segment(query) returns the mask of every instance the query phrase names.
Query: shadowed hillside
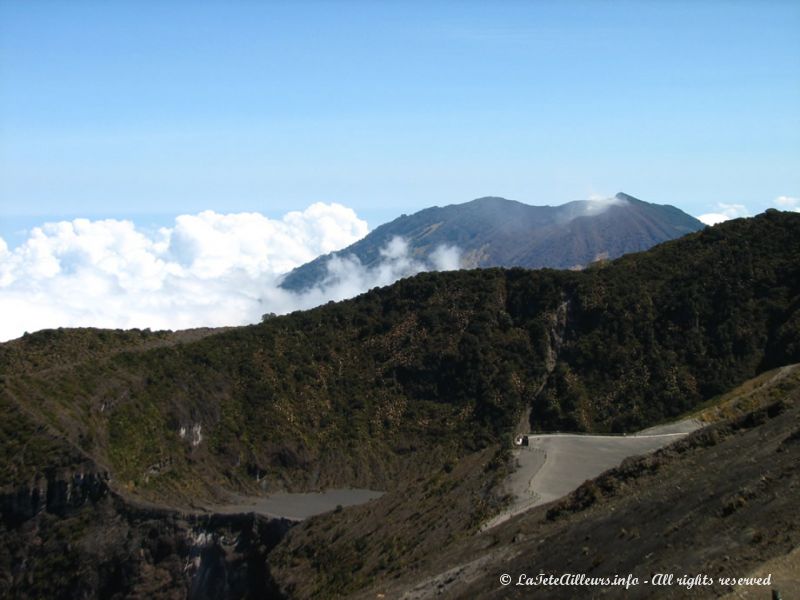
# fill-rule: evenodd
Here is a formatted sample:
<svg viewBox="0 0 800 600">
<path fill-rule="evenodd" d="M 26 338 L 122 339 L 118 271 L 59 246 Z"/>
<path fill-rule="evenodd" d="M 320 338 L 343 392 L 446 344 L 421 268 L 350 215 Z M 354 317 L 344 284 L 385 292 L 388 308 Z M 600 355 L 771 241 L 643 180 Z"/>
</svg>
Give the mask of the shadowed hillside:
<svg viewBox="0 0 800 600">
<path fill-rule="evenodd" d="M 482 496 L 474 481 L 478 465 L 430 480 L 425 489 L 413 485 L 407 494 L 411 502 L 398 508 L 400 494 L 388 495 L 375 504 L 318 517 L 292 530 L 270 557 L 276 577 L 291 598 L 331 597 L 431 599 L 436 598 L 715 598 L 732 588 L 719 584 L 687 590 L 676 585 L 660 587 L 643 584 L 625 590 L 609 586 L 517 587 L 518 575 L 579 573 L 598 578 L 632 574 L 643 581 L 658 573 L 745 577 L 767 562 L 774 588 L 790 599 L 800 592 L 800 581 L 789 565 L 796 562 L 800 533 L 800 516 L 795 509 L 800 473 L 795 466 L 800 458 L 800 367 L 772 372 L 768 382 L 753 382 L 729 394 L 724 403 L 735 402 L 740 410 L 727 411 L 727 416 L 652 455 L 629 458 L 619 466 L 586 483 L 568 497 L 528 511 L 495 528 L 477 534 L 470 528 L 464 498 L 479 502 Z M 750 587 L 751 597 L 770 598 L 770 587 Z M 512 585 L 502 586 L 498 578 L 504 573 L 512 574 Z M 779 566 L 784 557 L 790 560 L 786 567 Z"/>
</svg>

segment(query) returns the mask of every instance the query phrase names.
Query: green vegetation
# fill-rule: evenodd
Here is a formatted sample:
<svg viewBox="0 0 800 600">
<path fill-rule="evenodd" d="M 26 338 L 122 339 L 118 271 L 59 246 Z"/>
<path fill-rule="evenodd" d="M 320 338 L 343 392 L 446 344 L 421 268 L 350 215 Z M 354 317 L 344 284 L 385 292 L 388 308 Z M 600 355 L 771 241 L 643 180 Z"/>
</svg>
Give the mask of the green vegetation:
<svg viewBox="0 0 800 600">
<path fill-rule="evenodd" d="M 45 330 L 31 334 L 25 334 L 22 338 L 0 345 L 0 373 L 4 373 L 18 375 L 22 373 L 64 367 L 93 359 L 106 358 L 109 353 L 127 349 L 150 346 L 154 344 L 161 343 L 170 338 L 171 333 L 136 329 L 125 331 L 121 330 L 83 329 L 61 329 Z"/>
<path fill-rule="evenodd" d="M 496 486 L 509 471 L 509 450 L 495 446 L 468 456 L 447 472 L 440 472 L 431 476 L 409 479 L 404 487 L 367 504 L 315 517 L 290 530 L 288 536 L 269 557 L 273 571 L 291 597 L 330 598 L 343 598 L 378 581 L 421 568 L 443 548 L 475 533 L 480 525 L 501 508 L 503 499 L 496 495 Z"/>
<path fill-rule="evenodd" d="M 630 430 L 682 413 L 705 399 L 721 393 L 764 369 L 799 361 L 800 246 L 797 215 L 770 211 L 758 218 L 731 222 L 657 247 L 650 252 L 627 256 L 578 280 L 569 310 L 573 318 L 558 360 L 562 365 L 548 390 L 567 390 L 569 402 L 582 406 L 581 399 L 588 398 L 589 417 L 580 423 L 581 410 L 568 410 L 559 395 L 544 393 L 535 402 L 535 414 L 550 427 L 556 409 L 568 427 L 574 419 L 584 428 L 606 428 L 616 431 Z"/>
<path fill-rule="evenodd" d="M 46 426 L 38 424 L 16 405 L 5 398 L 0 397 L 0 454 L 0 487 L 17 483 L 31 484 L 36 477 L 59 468 L 74 466 L 84 460 L 79 453 L 50 432 Z"/>
<path fill-rule="evenodd" d="M 132 510 L 131 522 L 140 520 L 133 497 L 177 508 L 215 501 L 223 491 L 304 490 L 331 487 L 367 487 L 389 491 L 377 501 L 311 519 L 295 528 L 269 558 L 269 567 L 297 597 L 334 597 L 422 569 L 439 550 L 471 539 L 476 528 L 504 504 L 497 486 L 509 468 L 508 445 L 521 417 L 529 410 L 533 430 L 631 431 L 700 409 L 703 416 L 735 417 L 758 407 L 770 419 L 769 407 L 798 384 L 797 370 L 768 371 L 800 360 L 800 215 L 770 211 L 757 218 L 730 222 L 582 272 L 495 269 L 423 274 L 341 303 L 267 319 L 258 325 L 217 331 L 168 332 L 81 330 L 43 331 L 0 346 L 0 498 L 14 519 L 0 520 L 0 567 L 35 559 L 33 595 L 46 596 L 75 584 L 94 563 L 126 567 L 147 543 L 172 539 L 177 533 L 137 525 L 133 538 L 113 515 Z M 53 481 L 53 506 L 66 505 L 68 485 L 76 472 L 108 472 L 113 495 L 62 516 L 48 510 L 31 517 L 45 544 L 33 547 L 26 527 L 16 527 L 44 480 Z M 180 589 L 187 550 L 174 541 L 158 580 L 143 571 L 140 584 Z M 614 489 L 585 485 L 553 526 L 606 501 Z M 788 463 L 799 435 L 795 427 L 784 432 L 776 451 Z M 751 497 L 733 489 L 720 506 L 733 518 L 746 509 L 738 499 Z M 697 447 L 712 447 L 739 424 L 691 438 Z M 765 376 L 734 396 L 720 395 L 761 372 Z M 253 554 L 263 569 L 267 550 L 255 544 Z M 647 459 L 624 468 L 646 473 Z M 105 539 L 118 554 L 105 558 Z M 118 581 L 117 573 L 108 571 L 101 580 Z M 151 522 L 169 525 L 159 512 Z"/>
<path fill-rule="evenodd" d="M 256 480 L 269 489 L 351 485 L 390 489 L 410 474 L 435 472 L 448 462 L 499 442 L 505 445 L 524 410 L 532 406 L 531 427 L 544 430 L 630 431 L 682 413 L 765 369 L 800 360 L 800 215 L 771 211 L 757 218 L 730 222 L 582 272 L 495 269 L 423 274 L 346 301 L 215 334 L 82 331 L 42 332 L 0 347 L 5 392 L 112 470 L 116 477 L 144 496 L 193 495 L 217 488 L 256 490 Z"/>
<path fill-rule="evenodd" d="M 711 423 L 725 419 L 732 419 L 757 410 L 785 396 L 800 387 L 800 365 L 796 364 L 782 367 L 768 371 L 723 394 L 714 397 L 700 404 L 684 416 L 688 418 L 695 418 L 704 423 Z"/>
</svg>

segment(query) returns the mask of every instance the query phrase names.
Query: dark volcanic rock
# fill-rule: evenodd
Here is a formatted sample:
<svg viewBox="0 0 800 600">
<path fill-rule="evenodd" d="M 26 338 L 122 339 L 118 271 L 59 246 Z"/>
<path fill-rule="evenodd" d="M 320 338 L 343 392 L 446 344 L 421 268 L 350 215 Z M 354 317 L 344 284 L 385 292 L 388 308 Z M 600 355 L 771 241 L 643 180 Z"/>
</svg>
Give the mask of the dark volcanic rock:
<svg viewBox="0 0 800 600">
<path fill-rule="evenodd" d="M 254 597 L 259 598 L 279 598 L 265 558 L 293 524 L 286 519 L 269 519 L 253 514 L 182 514 L 175 511 L 131 503 L 108 489 L 105 476 L 97 474 L 75 475 L 65 478 L 50 478 L 28 488 L 20 488 L 0 494 L 0 596 L 19 598 L 185 598 L 201 600 Z"/>
<path fill-rule="evenodd" d="M 79 510 L 88 502 L 96 502 L 108 493 L 108 474 L 77 472 L 63 477 L 57 477 L 53 474 L 31 486 L 24 486 L 0 492 L 0 515 L 7 526 L 14 526 L 44 511 L 61 516 L 66 516 Z"/>
</svg>

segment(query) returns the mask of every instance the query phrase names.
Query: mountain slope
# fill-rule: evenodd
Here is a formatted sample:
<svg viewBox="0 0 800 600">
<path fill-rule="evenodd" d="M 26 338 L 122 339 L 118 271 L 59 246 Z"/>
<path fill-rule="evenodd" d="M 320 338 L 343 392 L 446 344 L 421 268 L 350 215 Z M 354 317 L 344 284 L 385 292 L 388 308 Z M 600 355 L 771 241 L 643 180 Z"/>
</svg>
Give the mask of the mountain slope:
<svg viewBox="0 0 800 600">
<path fill-rule="evenodd" d="M 131 334 L 41 332 L 1 347 L 2 396 L 69 440 L 123 482 L 128 490 L 149 498 L 214 496 L 214 489 L 259 490 L 255 483 L 275 489 L 346 485 L 385 489 L 405 473 L 438 468 L 442 461 L 505 439 L 528 408 L 532 430 L 631 431 L 679 414 L 763 370 L 800 359 L 800 215 L 772 211 L 753 219 L 733 221 L 584 272 L 493 269 L 423 274 L 344 302 L 216 334 L 201 333 L 201 339 Z"/>
<path fill-rule="evenodd" d="M 435 513 L 437 496 L 457 487 L 463 473 L 470 471 L 468 499 L 451 527 L 436 532 L 443 546 L 469 534 L 503 504 L 493 485 L 505 469 L 504 449 L 527 410 L 534 430 L 632 431 L 677 416 L 764 370 L 800 361 L 800 214 L 770 211 L 755 218 L 731 221 L 583 271 L 492 269 L 423 274 L 340 303 L 272 319 L 258 325 L 190 335 L 90 330 L 40 332 L 0 346 L 0 406 L 7 417 L 0 429 L 0 546 L 11 540 L 20 551 L 0 556 L 0 590 L 23 590 L 28 572 L 42 578 L 59 566 L 40 554 L 23 551 L 44 530 L 74 550 L 75 562 L 99 532 L 91 516 L 108 525 L 108 544 L 130 557 L 140 543 L 145 556 L 162 556 L 140 529 L 122 545 L 116 524 L 144 501 L 161 505 L 154 520 L 186 521 L 182 515 L 239 493 L 362 486 L 385 491 L 389 507 L 418 521 L 422 513 L 405 503 L 413 496 Z M 203 540 L 230 539 L 230 534 L 214 529 L 214 518 L 202 533 L 181 525 L 166 537 L 192 535 Z M 369 579 L 333 573 L 325 588 L 356 591 Z M 171 567 L 163 589 L 178 590 L 195 584 Z M 386 548 L 399 567 L 414 538 L 405 536 L 407 547 Z M 363 521 L 369 535 L 380 535 L 386 525 L 378 518 Z M 321 570 L 329 569 L 335 554 L 306 557 Z M 264 553 L 256 539 L 248 557 L 264 570 Z M 202 547 L 224 563 L 227 549 L 214 542 Z M 190 553 L 182 546 L 164 554 L 179 562 Z M 367 540 L 350 539 L 355 562 Z M 77 510 L 82 520 L 62 522 Z"/>
<path fill-rule="evenodd" d="M 606 201 L 577 201 L 559 206 L 530 206 L 514 201 L 493 197 L 481 198 L 464 204 L 429 208 L 408 216 L 403 216 L 379 227 L 361 240 L 338 252 L 323 256 L 295 269 L 284 278 L 282 285 L 285 289 L 302 290 L 321 282 L 326 277 L 326 265 L 332 256 L 356 256 L 365 266 L 372 266 L 381 260 L 381 250 L 396 236 L 406 239 L 415 258 L 424 259 L 440 245 L 457 246 L 462 252 L 462 267 L 467 268 L 480 267 L 571 268 L 584 266 L 599 259 L 615 258 L 629 252 L 645 250 L 661 242 L 704 228 L 701 222 L 674 207 L 647 203 L 621 193 Z"/>
<path fill-rule="evenodd" d="M 414 501 L 404 511 L 396 495 L 387 495 L 376 504 L 318 518 L 293 529 L 270 556 L 279 585 L 294 598 L 332 597 L 429 599 L 436 598 L 468 598 L 685 597 L 678 585 L 659 587 L 642 584 L 626 590 L 609 586 L 517 587 L 518 575 L 581 573 L 589 577 L 636 576 L 642 581 L 657 573 L 744 577 L 771 558 L 784 556 L 800 545 L 800 514 L 794 509 L 800 480 L 800 368 L 794 367 L 783 378 L 773 375 L 753 392 L 752 383 L 730 397 L 745 399 L 750 408 L 735 413 L 654 454 L 632 458 L 583 485 L 566 498 L 526 512 L 489 531 L 465 536 L 463 498 L 479 501 L 481 492 L 472 481 L 480 467 L 441 475 L 422 492 L 412 485 L 406 495 Z M 776 587 L 788 598 L 800 590 L 796 574 L 773 570 Z M 691 598 L 717 597 L 729 588 L 719 585 L 691 589 Z M 512 574 L 512 585 L 503 587 L 498 579 L 502 573 Z M 759 597 L 769 597 L 769 588 L 754 588 Z M 439 531 L 445 521 L 449 539 Z"/>
</svg>

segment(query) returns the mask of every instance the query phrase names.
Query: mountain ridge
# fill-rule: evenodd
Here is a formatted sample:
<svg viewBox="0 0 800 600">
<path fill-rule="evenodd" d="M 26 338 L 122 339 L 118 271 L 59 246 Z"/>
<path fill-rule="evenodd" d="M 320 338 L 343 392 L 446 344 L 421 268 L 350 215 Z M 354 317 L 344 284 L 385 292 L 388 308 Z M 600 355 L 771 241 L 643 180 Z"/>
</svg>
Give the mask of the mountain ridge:
<svg viewBox="0 0 800 600">
<path fill-rule="evenodd" d="M 382 258 L 381 251 L 397 236 L 407 241 L 411 257 L 424 262 L 438 246 L 453 246 L 461 250 L 461 267 L 581 268 L 596 260 L 614 258 L 629 252 L 645 250 L 659 243 L 702 229 L 705 225 L 674 206 L 650 204 L 622 192 L 605 200 L 579 200 L 556 206 L 536 206 L 495 196 L 486 196 L 465 203 L 430 207 L 409 215 L 403 215 L 378 227 L 364 238 L 342 250 L 319 257 L 287 273 L 280 285 L 286 289 L 298 291 L 318 285 L 328 277 L 327 264 L 333 257 L 355 257 L 366 267 L 375 266 Z"/>
</svg>

